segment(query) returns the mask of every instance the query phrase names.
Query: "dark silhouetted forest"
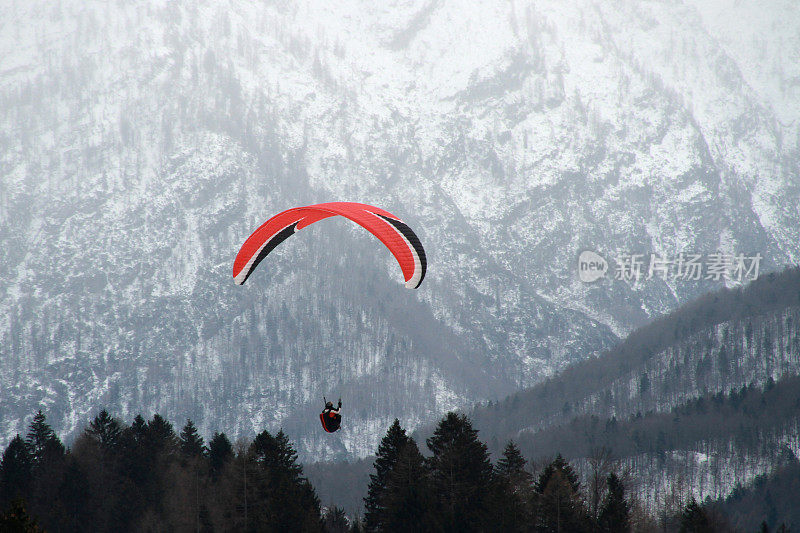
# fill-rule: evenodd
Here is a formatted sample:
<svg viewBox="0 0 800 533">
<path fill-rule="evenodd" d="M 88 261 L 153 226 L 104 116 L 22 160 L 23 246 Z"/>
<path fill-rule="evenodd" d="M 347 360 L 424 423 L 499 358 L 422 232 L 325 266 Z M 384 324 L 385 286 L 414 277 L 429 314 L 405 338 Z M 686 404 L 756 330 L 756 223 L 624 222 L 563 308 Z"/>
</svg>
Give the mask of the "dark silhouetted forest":
<svg viewBox="0 0 800 533">
<path fill-rule="evenodd" d="M 37 413 L 25 437 L 16 436 L 7 447 L 0 462 L 0 502 L 10 515 L 21 506 L 48 531 L 319 531 L 322 526 L 319 501 L 313 488 L 304 477 L 293 446 L 281 430 L 275 436 L 264 430 L 249 442 L 231 443 L 224 433 L 215 433 L 207 444 L 189 420 L 178 433 L 168 421 L 156 414 L 148 422 L 138 415 L 130 425 L 126 425 L 103 410 L 67 451 L 48 424 L 42 411 Z"/>
<path fill-rule="evenodd" d="M 379 445 L 364 502 L 364 516 L 348 516 L 341 507 L 323 507 L 298 462 L 294 447 L 284 433 L 261 432 L 251 440 L 231 443 L 224 433 L 215 433 L 207 444 L 189 419 L 179 432 L 158 414 L 148 421 L 138 415 L 128 426 L 102 410 L 67 450 L 39 410 L 24 437 L 18 435 L 6 446 L 0 466 L 0 531 L 221 531 L 424 532 L 513 531 L 555 532 L 700 531 L 733 531 L 728 515 L 739 524 L 764 523 L 769 529 L 785 516 L 794 521 L 790 495 L 800 482 L 800 468 L 793 454 L 775 474 L 759 478 L 752 489 L 739 488 L 727 501 L 698 503 L 692 497 L 678 512 L 649 514 L 627 487 L 631 480 L 610 461 L 596 482 L 583 484 L 573 465 L 560 454 L 531 465 L 515 442 L 509 441 L 493 465 L 487 448 L 466 416 L 448 412 L 426 442 L 426 456 L 395 419 Z M 758 393 L 746 391 L 717 399 L 717 409 L 747 409 Z M 778 383 L 760 396 L 770 398 L 785 386 Z M 689 411 L 702 412 L 699 401 Z"/>
</svg>

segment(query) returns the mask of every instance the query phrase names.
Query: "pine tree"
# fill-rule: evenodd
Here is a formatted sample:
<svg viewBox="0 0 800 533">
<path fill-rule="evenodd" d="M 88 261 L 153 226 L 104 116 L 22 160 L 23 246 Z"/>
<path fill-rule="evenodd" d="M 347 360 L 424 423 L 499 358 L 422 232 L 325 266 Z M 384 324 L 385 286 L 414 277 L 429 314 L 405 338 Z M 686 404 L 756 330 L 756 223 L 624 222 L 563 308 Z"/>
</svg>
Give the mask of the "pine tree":
<svg viewBox="0 0 800 533">
<path fill-rule="evenodd" d="M 116 479 L 110 480 L 112 501 L 117 500 L 116 512 L 109 517 L 119 529 L 134 529 L 134 523 L 139 520 L 144 511 L 146 503 L 146 492 L 152 476 L 152 459 L 146 450 L 147 422 L 139 413 L 134 419 L 131 425 L 122 429 L 117 446 L 113 455 L 115 466 Z M 130 487 L 137 487 L 139 490 L 126 490 Z"/>
<path fill-rule="evenodd" d="M 191 519 L 187 520 L 185 512 L 174 518 L 181 523 L 178 529 L 192 527 L 199 532 L 204 521 L 204 506 L 201 502 L 200 494 L 205 491 L 205 476 L 201 476 L 201 468 L 206 451 L 203 439 L 198 433 L 197 429 L 191 420 L 187 419 L 178 439 L 178 446 L 180 453 L 180 466 L 184 474 L 182 486 L 176 487 L 176 494 L 182 487 L 184 502 L 180 507 L 191 509 Z"/>
<path fill-rule="evenodd" d="M 198 458 L 204 455 L 206 451 L 202 437 L 198 433 L 197 429 L 191 420 L 188 419 L 180 435 L 179 441 L 180 443 L 180 450 L 184 457 L 191 458 Z"/>
<path fill-rule="evenodd" d="M 608 492 L 605 497 L 601 508 L 598 520 L 601 531 L 609 533 L 626 533 L 630 531 L 630 506 L 625 499 L 624 488 L 618 477 L 612 472 L 607 479 Z"/>
<path fill-rule="evenodd" d="M 0 505 L 4 505 L 13 499 L 27 496 L 32 483 L 32 474 L 33 462 L 27 446 L 18 433 L 5 450 L 0 463 Z"/>
<path fill-rule="evenodd" d="M 217 479 L 225 464 L 233 458 L 233 448 L 231 442 L 224 433 L 214 433 L 209 445 L 209 461 L 212 478 Z"/>
<path fill-rule="evenodd" d="M 497 529 L 505 531 L 526 531 L 531 523 L 531 503 L 533 488 L 533 476 L 525 469 L 527 462 L 513 441 L 509 441 L 504 450 L 503 455 L 496 465 L 494 471 L 494 480 L 492 494 L 492 506 L 493 522 Z"/>
<path fill-rule="evenodd" d="M 296 451 L 286 435 L 281 429 L 275 436 L 275 440 L 277 447 L 277 455 L 280 466 L 289 474 L 292 481 L 297 482 L 302 478 L 303 470 L 297 461 L 298 456 Z"/>
<path fill-rule="evenodd" d="M 253 475 L 250 482 L 254 495 L 252 510 L 253 523 L 269 524 L 270 531 L 306 530 L 318 530 L 320 526 L 320 505 L 314 489 L 302 475 L 302 468 L 297 462 L 297 453 L 282 430 L 274 437 L 265 430 L 254 438 L 247 455 L 254 460 L 258 468 L 257 474 Z"/>
<path fill-rule="evenodd" d="M 549 463 L 541 473 L 535 485 L 536 492 L 543 493 L 547 485 L 555 473 L 560 472 L 568 482 L 573 492 L 579 492 L 580 488 L 577 475 L 565 459 L 559 453 L 556 458 L 550 463 Z"/>
<path fill-rule="evenodd" d="M 63 457 L 65 453 L 65 448 L 52 429 L 46 422 L 46 418 L 40 409 L 34 417 L 33 421 L 29 427 L 29 431 L 26 437 L 26 443 L 32 460 L 34 471 L 49 461 L 56 460 Z"/>
<path fill-rule="evenodd" d="M 31 495 L 28 504 L 36 516 L 46 524 L 58 522 L 57 510 L 54 504 L 58 499 L 60 487 L 62 483 L 65 470 L 65 448 L 51 427 L 47 424 L 45 415 L 39 410 L 31 423 L 26 439 L 26 443 L 32 462 L 32 478 Z"/>
<path fill-rule="evenodd" d="M 519 449 L 513 441 L 509 441 L 504 450 L 503 455 L 497 463 L 495 470 L 496 475 L 508 481 L 515 491 L 526 490 L 532 486 L 533 475 L 526 470 L 527 462 L 523 456 Z"/>
<path fill-rule="evenodd" d="M 394 467 L 400 450 L 408 443 L 409 439 L 405 431 L 400 425 L 399 420 L 395 419 L 379 445 L 374 466 L 376 473 L 370 475 L 370 481 L 367 495 L 364 499 L 365 505 L 365 529 L 369 532 L 384 530 L 381 523 L 381 514 L 385 508 L 382 502 L 386 489 L 388 475 Z"/>
<path fill-rule="evenodd" d="M 94 439 L 103 449 L 108 450 L 112 449 L 118 445 L 120 440 L 122 430 L 120 422 L 109 415 L 109 414 L 104 408 L 94 419 L 85 431 L 85 433 Z"/>
<path fill-rule="evenodd" d="M 172 424 L 156 413 L 147 424 L 145 435 L 145 445 L 149 452 L 153 454 L 163 454 L 168 455 L 174 452 L 178 447 L 178 442 Z"/>
<path fill-rule="evenodd" d="M 282 430 L 274 437 L 266 430 L 257 435 L 252 444 L 250 450 L 255 460 L 266 470 L 275 475 L 285 476 L 294 482 L 299 476 L 303 469 L 296 463 L 297 456 L 296 453 Z"/>
<path fill-rule="evenodd" d="M 141 477 L 144 464 L 144 459 L 147 436 L 147 423 L 141 415 L 137 415 L 130 426 L 121 431 L 119 442 L 120 447 L 119 454 L 123 470 L 131 479 L 135 480 Z"/>
<path fill-rule="evenodd" d="M 138 517 L 149 509 L 153 513 L 161 513 L 165 496 L 171 489 L 169 476 L 171 464 L 178 452 L 177 439 L 171 424 L 156 413 L 146 424 L 141 416 L 137 416 L 130 428 L 123 432 L 124 447 L 121 451 L 123 462 L 123 472 L 133 486 L 138 489 L 130 495 L 129 504 L 123 511 L 134 522 L 142 519 Z M 150 519 L 157 520 L 163 519 L 156 514 Z"/>
<path fill-rule="evenodd" d="M 135 418 L 129 429 L 133 440 L 140 444 L 142 444 L 146 436 L 147 428 L 147 423 L 144 419 L 140 413 Z"/>
<path fill-rule="evenodd" d="M 426 461 L 430 474 L 432 491 L 441 507 L 443 527 L 448 530 L 459 531 L 473 531 L 482 529 L 486 521 L 486 488 L 490 485 L 492 477 L 492 469 L 486 445 L 477 439 L 477 430 L 473 429 L 470 420 L 464 415 L 458 415 L 451 412 L 440 422 L 433 435 L 426 442 L 433 455 Z"/>
<path fill-rule="evenodd" d="M 394 466 L 386 475 L 386 489 L 381 499 L 383 509 L 379 513 L 382 531 L 403 532 L 420 532 L 437 530 L 435 513 L 433 511 L 430 485 L 423 458 L 415 442 L 411 438 L 399 451 Z"/>
<path fill-rule="evenodd" d="M 74 443 L 69 459 L 61 492 L 70 515 L 70 522 L 85 522 L 93 518 L 95 527 L 99 530 L 117 529 L 124 526 L 120 521 L 124 517 L 124 513 L 119 512 L 117 508 L 130 503 L 130 498 L 121 487 L 122 472 L 127 456 L 123 452 L 124 435 L 123 424 L 103 409 L 84 430 L 83 434 Z M 88 503 L 93 493 L 103 495 L 94 503 Z"/>
<path fill-rule="evenodd" d="M 713 531 L 708 517 L 703 509 L 696 501 L 693 496 L 681 514 L 680 533 L 712 533 Z"/>
<path fill-rule="evenodd" d="M 577 533 L 590 530 L 587 511 L 580 495 L 580 487 L 576 474 L 560 454 L 541 473 L 535 487 L 537 499 L 536 520 L 536 531 L 549 532 L 568 531 Z"/>
</svg>

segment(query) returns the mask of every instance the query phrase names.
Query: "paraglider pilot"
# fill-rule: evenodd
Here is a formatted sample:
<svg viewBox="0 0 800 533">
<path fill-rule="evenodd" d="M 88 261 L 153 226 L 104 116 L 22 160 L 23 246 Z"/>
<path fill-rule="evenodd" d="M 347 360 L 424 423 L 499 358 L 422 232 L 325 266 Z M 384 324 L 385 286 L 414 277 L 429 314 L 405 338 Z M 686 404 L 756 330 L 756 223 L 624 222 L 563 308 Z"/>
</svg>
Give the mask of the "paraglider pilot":
<svg viewBox="0 0 800 533">
<path fill-rule="evenodd" d="M 325 401 L 325 407 L 323 411 L 320 415 L 320 420 L 325 431 L 331 433 L 338 430 L 341 422 L 341 416 L 339 412 L 342 404 L 341 397 L 338 401 L 338 406 L 334 409 L 333 403 L 329 401 L 323 396 L 323 400 Z"/>
<path fill-rule="evenodd" d="M 331 413 L 338 414 L 342 404 L 341 397 L 338 401 L 338 405 L 334 410 L 332 401 L 327 401 L 323 395 L 323 399 L 325 402 L 325 408 L 323 412 L 326 416 L 331 416 Z"/>
</svg>

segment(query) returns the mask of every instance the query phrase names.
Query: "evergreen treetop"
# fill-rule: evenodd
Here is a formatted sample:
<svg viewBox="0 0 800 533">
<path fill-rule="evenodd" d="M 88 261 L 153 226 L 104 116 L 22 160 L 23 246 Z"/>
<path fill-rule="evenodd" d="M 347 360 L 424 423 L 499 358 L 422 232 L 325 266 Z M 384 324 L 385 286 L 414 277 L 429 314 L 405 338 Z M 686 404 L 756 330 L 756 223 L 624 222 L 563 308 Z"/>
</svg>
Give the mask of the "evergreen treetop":
<svg viewBox="0 0 800 533">
<path fill-rule="evenodd" d="M 388 476 L 396 464 L 400 451 L 410 440 L 405 431 L 400 425 L 399 421 L 396 417 L 379 445 L 374 465 L 375 473 L 370 475 L 370 481 L 367 495 L 364 499 L 365 505 L 365 523 L 367 531 L 376 531 L 380 530 L 382 518 L 381 514 L 385 507 L 383 500 L 387 488 Z"/>
<path fill-rule="evenodd" d="M 625 498 L 624 486 L 615 473 L 611 472 L 607 479 L 607 485 L 608 491 L 603 501 L 598 519 L 599 524 L 601 531 L 609 533 L 626 533 L 630 531 L 630 506 Z"/>
<path fill-rule="evenodd" d="M 119 421 L 109 415 L 110 414 L 103 408 L 86 429 L 85 432 L 88 435 L 105 449 L 113 448 L 119 443 L 122 430 L 122 427 Z"/>
<path fill-rule="evenodd" d="M 181 432 L 179 439 L 181 452 L 184 457 L 195 458 L 205 455 L 206 450 L 203 439 L 198 433 L 197 429 L 194 424 L 189 418 L 187 421 Z"/>
<path fill-rule="evenodd" d="M 560 473 L 569 483 L 573 492 L 578 493 L 580 489 L 580 485 L 577 475 L 567 461 L 559 453 L 556 458 L 550 463 L 545 468 L 541 473 L 535 485 L 535 491 L 542 494 L 555 473 Z"/>
<path fill-rule="evenodd" d="M 519 449 L 513 441 L 509 441 L 506 446 L 502 456 L 495 466 L 495 474 L 507 482 L 515 489 L 528 486 L 532 483 L 532 474 L 526 470 L 527 462 Z"/>
<path fill-rule="evenodd" d="M 231 443 L 227 436 L 223 433 L 215 432 L 209 444 L 209 460 L 212 476 L 216 476 L 222 469 L 225 463 L 233 457 L 233 448 Z"/>
<path fill-rule="evenodd" d="M 50 459 L 63 457 L 65 450 L 63 445 L 49 424 L 47 424 L 45 416 L 40 409 L 34 417 L 33 421 L 29 427 L 29 431 L 26 437 L 26 445 L 30 454 L 34 468 L 38 468 Z"/>
<path fill-rule="evenodd" d="M 492 479 L 492 467 L 486 445 L 477 438 L 478 431 L 473 428 L 469 419 L 465 416 L 450 412 L 440 422 L 433 434 L 426 442 L 433 455 L 426 461 L 430 476 L 432 490 L 440 505 L 444 529 L 465 531 L 479 530 L 487 526 L 487 491 Z"/>
</svg>

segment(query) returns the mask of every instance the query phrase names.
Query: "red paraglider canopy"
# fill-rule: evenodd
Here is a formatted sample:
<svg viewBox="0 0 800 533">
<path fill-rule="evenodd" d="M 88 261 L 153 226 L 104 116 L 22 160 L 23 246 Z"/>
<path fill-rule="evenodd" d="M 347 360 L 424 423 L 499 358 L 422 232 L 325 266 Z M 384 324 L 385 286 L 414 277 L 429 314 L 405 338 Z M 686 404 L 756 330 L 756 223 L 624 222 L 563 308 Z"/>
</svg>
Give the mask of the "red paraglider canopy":
<svg viewBox="0 0 800 533">
<path fill-rule="evenodd" d="M 242 285 L 261 261 L 282 242 L 299 230 L 315 222 L 333 216 L 343 216 L 355 222 L 369 231 L 381 241 L 391 252 L 397 260 L 403 272 L 406 287 L 414 289 L 420 286 L 426 271 L 426 258 L 424 250 L 416 234 L 396 216 L 377 207 L 366 204 L 350 202 L 332 202 L 293 208 L 273 216 L 251 234 L 242 246 L 234 262 L 233 276 L 236 283 Z"/>
</svg>

